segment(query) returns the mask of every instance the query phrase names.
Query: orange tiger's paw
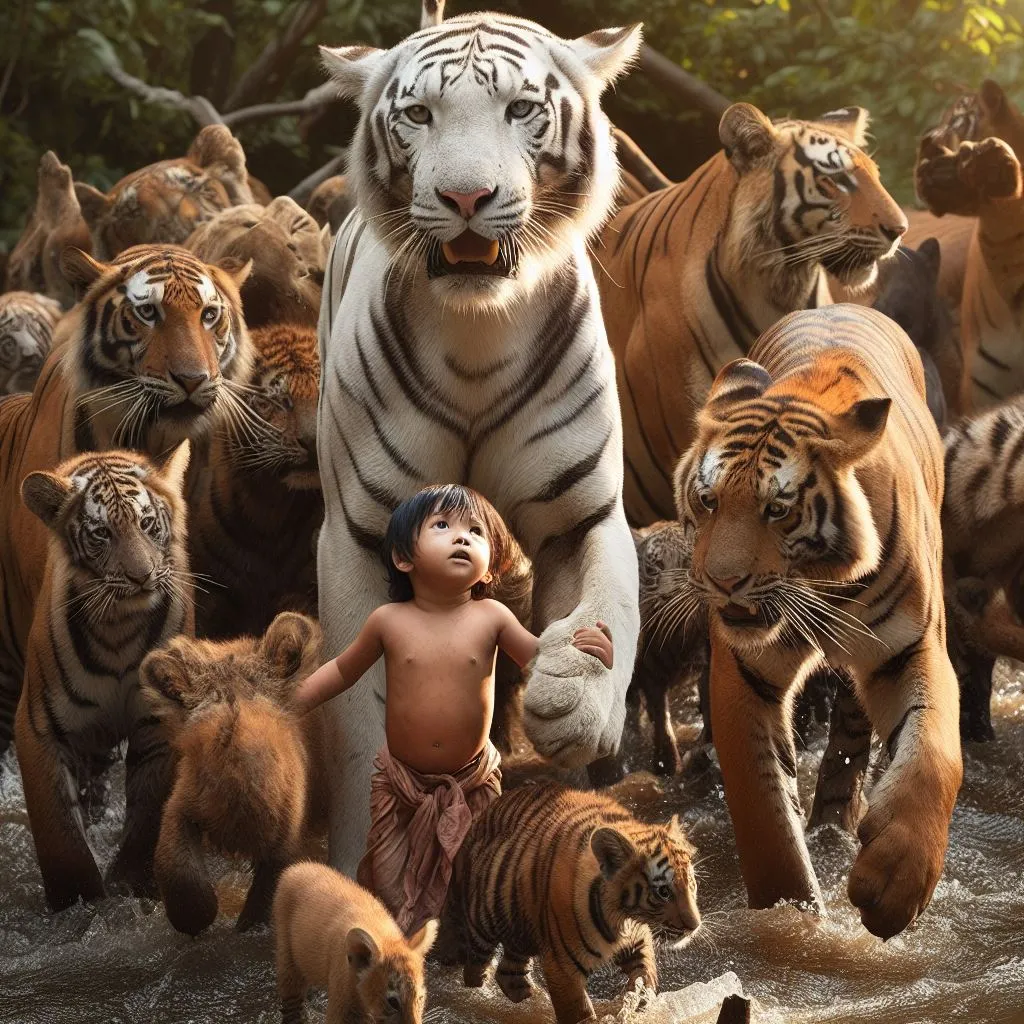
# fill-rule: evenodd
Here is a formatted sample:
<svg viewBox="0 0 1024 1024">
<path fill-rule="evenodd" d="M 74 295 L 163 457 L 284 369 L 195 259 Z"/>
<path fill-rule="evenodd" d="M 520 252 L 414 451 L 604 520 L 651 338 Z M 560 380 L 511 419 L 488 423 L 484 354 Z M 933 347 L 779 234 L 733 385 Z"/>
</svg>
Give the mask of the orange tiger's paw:
<svg viewBox="0 0 1024 1024">
<path fill-rule="evenodd" d="M 929 903 L 942 870 L 946 843 L 931 849 L 926 837 L 929 830 L 920 828 L 913 816 L 898 819 L 891 816 L 891 809 L 881 808 L 866 815 L 857 833 L 863 845 L 850 873 L 847 892 L 851 901 L 860 911 L 862 923 L 869 931 L 885 940 L 901 932 L 913 922 Z"/>
<path fill-rule="evenodd" d="M 1018 198 L 1022 188 L 1021 169 L 1013 150 L 999 138 L 989 138 L 977 143 L 962 142 L 957 155 L 958 173 L 964 184 L 980 195 L 990 199 Z"/>
</svg>

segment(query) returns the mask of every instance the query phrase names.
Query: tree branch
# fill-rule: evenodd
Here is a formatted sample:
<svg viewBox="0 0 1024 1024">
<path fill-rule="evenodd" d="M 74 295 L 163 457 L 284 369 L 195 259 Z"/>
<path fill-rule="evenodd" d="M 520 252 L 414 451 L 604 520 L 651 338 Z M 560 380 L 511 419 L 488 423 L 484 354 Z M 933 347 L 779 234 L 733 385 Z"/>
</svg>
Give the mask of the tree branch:
<svg viewBox="0 0 1024 1024">
<path fill-rule="evenodd" d="M 643 71 L 661 87 L 687 104 L 715 118 L 720 118 L 731 101 L 700 79 L 686 71 L 671 60 L 645 43 L 640 49 L 639 64 Z"/>
<path fill-rule="evenodd" d="M 333 158 L 316 171 L 309 175 L 288 192 L 288 196 L 304 208 L 315 188 L 328 178 L 334 175 L 344 173 L 345 165 L 347 158 L 347 150 L 343 150 L 340 154 Z"/>
<path fill-rule="evenodd" d="M 280 89 L 283 82 L 284 72 L 291 67 L 302 46 L 303 39 L 327 13 L 327 0 L 305 0 L 298 7 L 294 15 L 281 36 L 268 43 L 261 54 L 242 76 L 229 95 L 225 105 L 226 111 L 236 111 L 266 93 L 268 86 Z"/>
<path fill-rule="evenodd" d="M 191 115 L 200 126 L 223 123 L 223 118 L 208 100 L 201 96 L 188 97 L 176 90 L 151 86 L 126 71 L 110 44 L 100 33 L 90 29 L 83 29 L 78 33 L 91 41 L 97 59 L 104 72 L 125 89 L 147 102 L 185 111 Z"/>
<path fill-rule="evenodd" d="M 249 121 L 277 116 L 300 115 L 315 112 L 332 103 L 340 101 L 337 85 L 332 82 L 327 82 L 308 91 L 305 96 L 298 100 L 261 104 L 231 111 L 222 116 L 223 122 L 232 128 Z"/>
</svg>

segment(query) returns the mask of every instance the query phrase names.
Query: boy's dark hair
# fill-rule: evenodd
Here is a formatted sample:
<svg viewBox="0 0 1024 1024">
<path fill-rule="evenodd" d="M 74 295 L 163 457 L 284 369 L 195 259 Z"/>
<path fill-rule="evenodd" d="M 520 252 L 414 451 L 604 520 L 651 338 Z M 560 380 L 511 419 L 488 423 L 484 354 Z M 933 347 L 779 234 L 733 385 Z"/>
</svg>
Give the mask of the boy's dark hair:
<svg viewBox="0 0 1024 1024">
<path fill-rule="evenodd" d="M 413 599 L 413 590 L 408 574 L 398 569 L 394 562 L 394 556 L 403 561 L 410 561 L 420 531 L 425 521 L 433 514 L 475 515 L 482 523 L 490 545 L 490 582 L 479 581 L 472 589 L 472 596 L 477 599 L 492 596 L 502 577 L 516 562 L 520 549 L 500 515 L 489 501 L 472 488 L 457 484 L 429 485 L 396 507 L 390 518 L 382 548 L 382 556 L 388 576 L 389 596 L 392 601 L 405 601 Z"/>
</svg>

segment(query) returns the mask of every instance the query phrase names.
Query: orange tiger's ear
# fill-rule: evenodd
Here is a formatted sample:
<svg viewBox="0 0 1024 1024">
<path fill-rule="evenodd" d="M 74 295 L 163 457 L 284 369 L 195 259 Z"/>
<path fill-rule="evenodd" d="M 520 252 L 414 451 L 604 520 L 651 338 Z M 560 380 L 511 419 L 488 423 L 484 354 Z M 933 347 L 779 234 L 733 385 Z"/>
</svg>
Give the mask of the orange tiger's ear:
<svg viewBox="0 0 1024 1024">
<path fill-rule="evenodd" d="M 354 927 L 348 933 L 346 937 L 346 950 L 348 962 L 359 975 L 374 965 L 381 958 L 380 950 L 375 940 L 371 934 L 362 928 Z"/>
<path fill-rule="evenodd" d="M 63 249 L 60 259 L 60 269 L 67 282 L 77 289 L 86 289 L 90 286 L 104 274 L 113 269 L 110 265 L 96 260 L 88 254 L 75 246 L 68 246 Z"/>
<path fill-rule="evenodd" d="M 24 503 L 46 526 L 54 528 L 68 500 L 75 492 L 75 487 L 71 480 L 48 472 L 37 471 L 28 475 L 22 483 L 21 494 Z"/>
<path fill-rule="evenodd" d="M 286 679 L 297 673 L 308 660 L 318 659 L 322 639 L 318 623 L 309 617 L 295 612 L 282 612 L 276 616 L 268 628 L 262 642 L 263 654 L 279 678 Z"/>
<path fill-rule="evenodd" d="M 139 669 L 139 678 L 144 691 L 148 689 L 153 696 L 166 699 L 186 711 L 194 702 L 187 699 L 190 695 L 188 668 L 180 652 L 171 647 L 152 651 L 143 660 Z"/>
<path fill-rule="evenodd" d="M 741 175 L 754 167 L 767 161 L 774 153 L 778 136 L 770 119 L 757 108 L 747 102 L 734 103 L 723 113 L 719 127 L 719 136 L 727 157 Z"/>
<path fill-rule="evenodd" d="M 91 229 L 107 210 L 111 204 L 109 197 L 103 192 L 84 182 L 74 182 L 74 191 L 79 203 L 82 215 Z"/>
<path fill-rule="evenodd" d="M 1007 100 L 1004 90 L 999 83 L 992 79 L 985 79 L 982 83 L 979 90 L 979 101 L 987 116 L 993 120 L 997 120 L 1006 112 Z"/>
<path fill-rule="evenodd" d="M 720 405 L 753 399 L 761 396 L 772 385 L 772 380 L 767 370 L 759 364 L 746 358 L 737 358 L 726 364 L 719 372 L 712 384 L 707 401 L 707 405 Z"/>
<path fill-rule="evenodd" d="M 597 828 L 591 837 L 591 849 L 596 859 L 602 875 L 605 879 L 610 879 L 636 855 L 636 850 L 628 838 L 614 827 L 606 827 Z"/>
<path fill-rule="evenodd" d="M 161 475 L 166 484 L 179 494 L 183 494 L 185 478 L 190 461 L 191 449 L 189 440 L 186 439 L 179 443 L 163 463 L 160 469 Z"/>
<path fill-rule="evenodd" d="M 853 142 L 857 146 L 862 148 L 865 144 L 870 115 L 866 109 L 858 106 L 851 106 L 827 112 L 819 117 L 817 121 L 837 130 Z"/>
<path fill-rule="evenodd" d="M 886 397 L 864 399 L 856 402 L 845 412 L 837 416 L 832 423 L 832 437 L 818 443 L 818 447 L 830 455 L 837 465 L 852 465 L 864 458 L 883 438 L 892 399 Z"/>
<path fill-rule="evenodd" d="M 248 278 L 253 268 L 253 259 L 243 261 L 233 256 L 223 256 L 214 265 L 225 272 L 231 277 L 238 288 L 242 286 Z"/>
</svg>

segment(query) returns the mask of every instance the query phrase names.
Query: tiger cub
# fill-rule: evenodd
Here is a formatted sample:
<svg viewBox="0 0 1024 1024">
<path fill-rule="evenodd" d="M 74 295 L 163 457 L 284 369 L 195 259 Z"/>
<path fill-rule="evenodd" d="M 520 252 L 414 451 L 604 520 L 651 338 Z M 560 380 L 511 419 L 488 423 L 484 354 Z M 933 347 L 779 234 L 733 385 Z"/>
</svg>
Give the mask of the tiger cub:
<svg viewBox="0 0 1024 1024">
<path fill-rule="evenodd" d="M 258 420 L 226 426 L 213 438 L 206 471 L 196 475 L 190 496 L 191 530 L 190 556 L 194 570 L 211 581 L 197 597 L 197 633 L 214 640 L 265 631 L 276 613 L 285 610 L 316 611 L 316 564 L 315 537 L 324 515 L 316 446 L 316 420 L 320 368 L 315 328 L 278 325 L 252 330 L 255 365 L 243 400 Z"/>
<path fill-rule="evenodd" d="M 176 929 L 194 936 L 207 928 L 217 916 L 218 900 L 205 866 L 203 840 L 229 856 L 247 859 L 255 866 L 253 882 L 237 922 L 239 932 L 268 920 L 275 884 L 282 868 L 301 857 L 310 839 L 326 829 L 326 779 L 319 712 L 297 718 L 288 707 L 293 688 L 320 663 L 321 633 L 316 621 L 292 612 L 277 616 L 263 638 L 244 636 L 220 644 L 180 637 L 146 657 L 139 671 L 144 692 L 156 716 L 164 723 L 178 758 L 173 790 L 164 808 L 155 857 L 155 875 L 169 920 Z"/>
<path fill-rule="evenodd" d="M 304 996 L 309 985 L 328 988 L 327 1021 L 339 1024 L 386 1024 L 421 1024 L 426 997 L 423 961 L 436 936 L 437 922 L 431 919 L 407 940 L 383 905 L 365 889 L 326 865 L 304 862 L 288 867 L 279 881 L 273 907 L 278 992 L 281 1000 L 282 1024 L 301 1024 Z"/>
<path fill-rule="evenodd" d="M 189 441 L 183 441 L 159 470 L 142 454 L 124 451 L 84 454 L 62 464 L 53 472 L 31 472 L 22 483 L 22 500 L 50 531 L 49 552 L 27 644 L 25 680 L 15 720 L 15 739 L 29 820 L 49 906 L 58 911 L 79 899 L 103 898 L 106 889 L 86 839 L 77 793 L 83 772 L 127 738 L 125 827 L 120 849 L 108 873 L 108 883 L 138 894 L 155 895 L 152 866 L 162 804 L 171 785 L 172 755 L 139 691 L 138 666 L 151 647 L 193 630 L 192 590 L 187 569 L 183 481 L 189 459 Z"/>
<path fill-rule="evenodd" d="M 634 984 L 639 977 L 652 990 L 658 985 L 651 930 L 677 938 L 691 935 L 700 925 L 692 860 L 694 852 L 675 817 L 666 825 L 647 825 L 636 820 L 616 801 L 597 793 L 572 790 L 557 784 L 526 786 L 504 794 L 475 821 L 456 859 L 446 914 L 463 950 L 465 985 L 479 988 L 499 942 L 505 951 L 495 977 L 500 988 L 514 1003 L 528 998 L 534 989 L 529 976 L 531 959 L 539 954 L 558 1024 L 595 1019 L 586 988 L 587 976 L 611 958 Z"/>
<path fill-rule="evenodd" d="M 52 345 L 54 329 L 62 313 L 59 303 L 43 294 L 20 291 L 13 291 L 0 295 L 0 396 L 31 391 Z"/>
<path fill-rule="evenodd" d="M 981 414 L 961 420 L 948 429 L 944 437 L 946 482 L 942 513 L 946 603 L 949 614 L 947 641 L 961 684 L 960 726 L 962 738 L 980 742 L 994 738 L 990 711 L 992 670 L 999 655 L 1019 658 L 1024 651 L 1024 601 L 1021 594 L 1024 575 L 1024 403 L 1019 396 Z"/>
</svg>

